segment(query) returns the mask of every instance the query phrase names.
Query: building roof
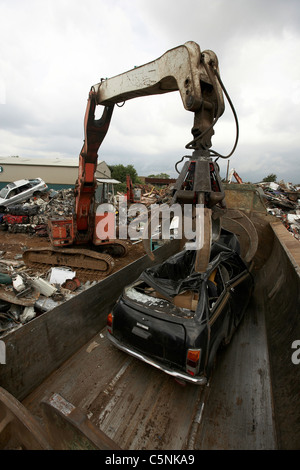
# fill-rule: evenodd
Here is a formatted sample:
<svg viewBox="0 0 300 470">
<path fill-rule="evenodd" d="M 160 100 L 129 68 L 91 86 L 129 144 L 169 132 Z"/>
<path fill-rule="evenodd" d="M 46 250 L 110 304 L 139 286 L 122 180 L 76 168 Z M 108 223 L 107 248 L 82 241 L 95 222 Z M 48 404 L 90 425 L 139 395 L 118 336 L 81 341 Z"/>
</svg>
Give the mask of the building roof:
<svg viewBox="0 0 300 470">
<path fill-rule="evenodd" d="M 46 166 L 57 166 L 78 167 L 79 163 L 79 158 L 65 158 L 61 157 L 53 158 L 30 158 L 14 156 L 9 157 L 0 157 L 0 165 L 5 164 L 10 165 L 23 165 Z M 98 160 L 98 165 L 103 162 Z"/>
<path fill-rule="evenodd" d="M 107 178 L 96 178 L 96 181 L 99 183 L 107 183 L 116 184 L 120 184 L 121 182 L 115 179 Z"/>
<path fill-rule="evenodd" d="M 176 179 L 166 178 L 159 178 L 145 177 L 145 183 L 149 183 L 163 185 L 167 185 L 172 184 L 176 182 Z"/>
</svg>

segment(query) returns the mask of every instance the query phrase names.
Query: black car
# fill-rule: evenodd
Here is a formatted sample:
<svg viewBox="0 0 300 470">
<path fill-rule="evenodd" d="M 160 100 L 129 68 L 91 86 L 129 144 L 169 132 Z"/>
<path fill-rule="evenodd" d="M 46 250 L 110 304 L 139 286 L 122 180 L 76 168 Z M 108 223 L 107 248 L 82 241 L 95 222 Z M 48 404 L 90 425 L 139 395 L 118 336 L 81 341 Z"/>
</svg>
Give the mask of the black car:
<svg viewBox="0 0 300 470">
<path fill-rule="evenodd" d="M 178 379 L 196 384 L 205 384 L 211 372 L 217 350 L 223 344 L 227 344 L 241 321 L 252 293 L 253 279 L 248 268 L 240 256 L 239 243 L 235 235 L 223 229 L 219 240 L 212 245 L 210 261 L 207 272 L 199 274 L 194 269 L 196 251 L 183 250 L 159 265 L 146 269 L 136 281 L 125 289 L 107 320 L 108 337 L 115 346 L 133 356 L 164 371 Z"/>
</svg>

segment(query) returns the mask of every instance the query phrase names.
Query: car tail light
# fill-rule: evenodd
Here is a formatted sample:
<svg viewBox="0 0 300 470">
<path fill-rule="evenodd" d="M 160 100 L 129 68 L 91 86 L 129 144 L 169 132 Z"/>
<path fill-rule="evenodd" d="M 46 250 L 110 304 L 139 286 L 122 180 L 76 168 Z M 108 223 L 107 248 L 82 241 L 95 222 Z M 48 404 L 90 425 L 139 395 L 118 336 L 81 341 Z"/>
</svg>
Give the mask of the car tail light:
<svg viewBox="0 0 300 470">
<path fill-rule="evenodd" d="M 113 320 L 113 314 L 111 313 L 109 313 L 107 317 L 107 329 L 110 334 L 112 334 Z"/>
<path fill-rule="evenodd" d="M 187 355 L 186 366 L 186 372 L 191 375 L 193 376 L 197 374 L 199 370 L 200 365 L 201 353 L 201 349 L 188 349 Z"/>
</svg>

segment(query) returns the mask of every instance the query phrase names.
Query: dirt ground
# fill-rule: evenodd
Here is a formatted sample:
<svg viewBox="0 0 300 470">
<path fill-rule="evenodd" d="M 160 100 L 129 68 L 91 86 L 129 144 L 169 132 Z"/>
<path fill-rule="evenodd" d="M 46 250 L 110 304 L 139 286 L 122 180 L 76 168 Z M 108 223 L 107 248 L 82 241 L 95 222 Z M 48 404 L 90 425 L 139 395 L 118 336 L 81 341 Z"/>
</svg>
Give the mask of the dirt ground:
<svg viewBox="0 0 300 470">
<path fill-rule="evenodd" d="M 1 259 L 6 260 L 20 261 L 22 262 L 21 256 L 26 249 L 42 247 L 51 247 L 49 239 L 45 237 L 23 233 L 13 233 L 6 231 L 0 231 L 0 249 Z M 128 253 L 125 257 L 119 258 L 114 258 L 115 265 L 111 274 L 119 270 L 139 258 L 145 255 L 145 251 L 142 242 L 133 244 L 128 240 Z M 90 271 L 78 270 L 72 269 L 76 272 L 76 276 L 83 285 L 87 281 L 99 281 L 107 276 L 96 271 Z M 21 269 L 25 269 L 30 275 L 45 275 L 50 268 L 51 267 L 42 267 L 35 268 L 31 266 L 25 266 Z"/>
</svg>

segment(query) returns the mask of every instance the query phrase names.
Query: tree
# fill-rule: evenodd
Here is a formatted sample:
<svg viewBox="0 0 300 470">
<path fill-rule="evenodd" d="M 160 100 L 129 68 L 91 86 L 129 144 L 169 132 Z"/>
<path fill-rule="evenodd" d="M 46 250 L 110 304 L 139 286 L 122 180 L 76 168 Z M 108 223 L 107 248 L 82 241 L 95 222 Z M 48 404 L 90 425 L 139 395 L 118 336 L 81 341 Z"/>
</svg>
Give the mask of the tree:
<svg viewBox="0 0 300 470">
<path fill-rule="evenodd" d="M 262 182 L 276 182 L 277 178 L 277 175 L 276 174 L 272 174 L 272 173 L 268 175 L 264 178 L 263 178 Z"/>
<path fill-rule="evenodd" d="M 157 178 L 164 179 L 168 179 L 171 177 L 168 174 L 164 173 L 161 173 L 157 174 L 156 175 L 154 174 L 148 175 L 149 178 Z"/>
<path fill-rule="evenodd" d="M 117 165 L 109 165 L 109 168 L 111 172 L 111 177 L 114 179 L 118 180 L 122 183 L 126 183 L 126 175 L 130 175 L 132 182 L 132 183 L 136 183 L 138 179 L 138 175 L 137 172 L 133 166 L 134 165 L 129 165 L 125 166 L 121 164 Z"/>
<path fill-rule="evenodd" d="M 115 179 L 121 182 L 122 183 L 115 185 L 115 190 L 122 193 L 126 192 L 127 187 L 126 182 L 126 176 L 129 175 L 133 184 L 137 183 L 141 183 L 141 181 L 138 177 L 137 171 L 135 170 L 134 166 L 130 164 L 130 165 L 125 166 L 121 164 L 117 164 L 119 165 L 108 165 L 109 168 L 111 172 L 111 178 Z"/>
</svg>

